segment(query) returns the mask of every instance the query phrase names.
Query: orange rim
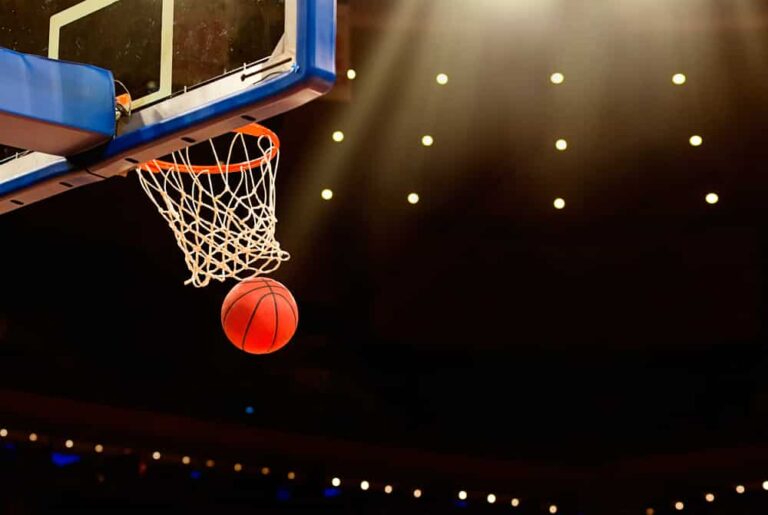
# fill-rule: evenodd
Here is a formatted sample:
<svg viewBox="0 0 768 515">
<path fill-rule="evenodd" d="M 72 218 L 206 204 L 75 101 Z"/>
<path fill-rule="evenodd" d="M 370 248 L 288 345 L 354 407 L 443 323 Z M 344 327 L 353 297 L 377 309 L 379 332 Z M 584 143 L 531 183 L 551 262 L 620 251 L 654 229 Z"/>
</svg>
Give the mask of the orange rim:
<svg viewBox="0 0 768 515">
<path fill-rule="evenodd" d="M 156 173 L 167 171 L 176 171 L 186 173 L 211 173 L 216 174 L 225 172 L 228 173 L 232 171 L 238 172 L 246 168 L 260 167 L 265 161 L 270 160 L 277 156 L 280 145 L 280 141 L 275 133 L 263 126 L 256 123 L 252 123 L 231 132 L 238 134 L 242 134 L 258 138 L 263 137 L 269 138 L 272 146 L 268 155 L 263 155 L 256 159 L 249 161 L 226 165 L 221 164 L 213 165 L 180 165 L 176 163 L 158 160 L 149 161 L 140 166 L 141 169 Z"/>
</svg>

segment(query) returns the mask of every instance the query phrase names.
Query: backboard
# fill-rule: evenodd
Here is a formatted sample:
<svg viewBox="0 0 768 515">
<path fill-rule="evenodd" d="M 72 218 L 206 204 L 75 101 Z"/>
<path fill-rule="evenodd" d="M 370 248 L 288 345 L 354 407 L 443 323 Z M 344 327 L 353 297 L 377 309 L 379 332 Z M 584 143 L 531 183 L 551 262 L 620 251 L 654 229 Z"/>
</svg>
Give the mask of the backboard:
<svg viewBox="0 0 768 515">
<path fill-rule="evenodd" d="M 132 118 L 119 121 L 115 138 L 105 146 L 69 159 L 0 146 L 0 214 L 71 188 L 128 171 L 136 165 L 252 122 L 268 118 L 299 106 L 329 91 L 335 79 L 335 0 L 45 0 L 0 0 L 0 46 L 26 53 L 96 65 L 111 70 L 119 83 L 117 95 L 125 88 L 132 95 Z"/>
</svg>

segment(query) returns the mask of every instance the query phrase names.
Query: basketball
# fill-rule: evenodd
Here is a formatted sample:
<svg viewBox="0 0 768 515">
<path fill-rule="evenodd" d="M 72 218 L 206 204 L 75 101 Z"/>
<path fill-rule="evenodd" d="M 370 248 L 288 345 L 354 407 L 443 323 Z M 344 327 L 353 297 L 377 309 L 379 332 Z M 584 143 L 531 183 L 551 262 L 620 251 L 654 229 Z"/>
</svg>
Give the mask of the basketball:
<svg viewBox="0 0 768 515">
<path fill-rule="evenodd" d="M 268 278 L 260 277 L 241 282 L 231 289 L 225 298 L 222 306 L 221 317 L 222 326 L 229 341 L 242 351 L 252 354 L 266 354 L 274 352 L 285 346 L 295 333 L 298 322 L 298 309 L 295 301 L 289 290 L 279 282 Z"/>
</svg>

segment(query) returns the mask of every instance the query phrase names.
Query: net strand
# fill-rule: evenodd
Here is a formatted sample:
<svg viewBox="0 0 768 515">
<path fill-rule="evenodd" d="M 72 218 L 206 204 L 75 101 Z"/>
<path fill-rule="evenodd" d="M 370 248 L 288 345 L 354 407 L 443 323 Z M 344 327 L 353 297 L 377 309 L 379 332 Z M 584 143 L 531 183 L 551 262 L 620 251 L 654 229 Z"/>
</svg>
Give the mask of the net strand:
<svg viewBox="0 0 768 515">
<path fill-rule="evenodd" d="M 243 280 L 273 272 L 291 256 L 282 250 L 275 236 L 277 220 L 275 209 L 275 183 L 280 154 L 268 136 L 259 136 L 256 143 L 261 158 L 258 165 L 253 166 L 244 133 L 237 133 L 228 148 L 226 162 L 222 163 L 213 141 L 209 142 L 216 164 L 203 171 L 193 170 L 188 148 L 172 154 L 170 169 L 164 170 L 157 160 L 141 166 L 136 170 L 141 186 L 171 228 L 191 275 L 184 283 L 200 287 L 207 286 L 212 280 L 223 281 L 229 278 Z M 233 154 L 237 147 L 242 147 L 247 160 L 238 169 L 229 169 Z"/>
</svg>

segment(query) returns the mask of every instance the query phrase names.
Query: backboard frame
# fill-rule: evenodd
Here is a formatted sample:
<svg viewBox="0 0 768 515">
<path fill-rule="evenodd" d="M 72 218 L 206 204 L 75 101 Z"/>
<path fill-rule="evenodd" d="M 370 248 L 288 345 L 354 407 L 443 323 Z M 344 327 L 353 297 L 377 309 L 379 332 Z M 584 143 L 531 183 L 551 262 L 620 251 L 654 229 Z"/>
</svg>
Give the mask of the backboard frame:
<svg viewBox="0 0 768 515">
<path fill-rule="evenodd" d="M 336 0 L 286 0 L 285 34 L 271 56 L 263 61 L 251 63 L 192 89 L 180 93 L 158 103 L 146 99 L 129 120 L 118 125 L 115 138 L 103 146 L 80 155 L 67 158 L 34 152 L 24 153 L 0 163 L 0 214 L 7 212 L 82 185 L 125 174 L 139 164 L 235 129 L 248 123 L 261 121 L 298 107 L 328 92 L 335 82 Z M 69 20 L 66 10 L 53 16 L 57 22 L 51 25 L 51 36 Z M 93 9 L 119 0 L 87 0 L 78 5 Z M 173 5 L 175 0 L 163 0 L 163 14 Z M 55 56 L 56 49 L 52 47 L 49 52 Z"/>
</svg>

